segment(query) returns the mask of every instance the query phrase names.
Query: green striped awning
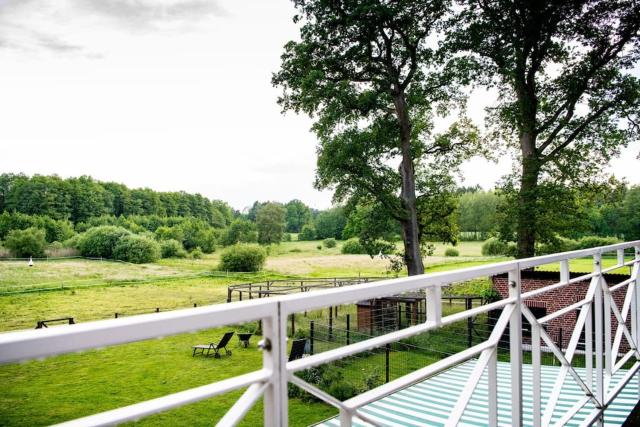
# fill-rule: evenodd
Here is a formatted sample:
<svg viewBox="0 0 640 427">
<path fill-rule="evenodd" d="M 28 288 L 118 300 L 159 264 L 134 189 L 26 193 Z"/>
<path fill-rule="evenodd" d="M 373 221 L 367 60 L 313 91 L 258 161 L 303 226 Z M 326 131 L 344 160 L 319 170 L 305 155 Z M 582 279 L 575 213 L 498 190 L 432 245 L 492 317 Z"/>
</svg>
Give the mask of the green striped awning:
<svg viewBox="0 0 640 427">
<path fill-rule="evenodd" d="M 459 365 L 423 381 L 363 407 L 361 411 L 384 426 L 443 426 L 463 389 L 476 363 L 475 359 Z M 621 426 L 639 400 L 638 377 L 636 374 L 605 412 L 605 426 Z M 487 369 L 483 376 L 461 419 L 460 426 L 486 426 L 488 417 L 487 392 Z M 499 425 L 507 427 L 511 425 L 510 398 L 510 364 L 506 362 L 498 362 L 498 409 Z M 567 374 L 554 414 L 552 423 L 557 421 L 584 396 L 582 392 L 571 376 Z M 532 372 L 531 365 L 523 365 L 523 403 L 524 425 L 532 425 Z M 556 366 L 545 366 L 541 367 L 542 375 L 542 404 L 543 410 L 550 395 L 560 368 Z M 573 419 L 568 426 L 578 426 L 595 407 L 589 402 Z M 610 386 L 613 389 L 627 371 L 622 369 L 613 376 Z M 339 426 L 338 417 L 324 422 L 321 426 Z M 354 418 L 353 426 L 367 426 L 370 425 Z M 581 377 L 585 379 L 585 371 L 582 367 L 575 369 Z"/>
</svg>

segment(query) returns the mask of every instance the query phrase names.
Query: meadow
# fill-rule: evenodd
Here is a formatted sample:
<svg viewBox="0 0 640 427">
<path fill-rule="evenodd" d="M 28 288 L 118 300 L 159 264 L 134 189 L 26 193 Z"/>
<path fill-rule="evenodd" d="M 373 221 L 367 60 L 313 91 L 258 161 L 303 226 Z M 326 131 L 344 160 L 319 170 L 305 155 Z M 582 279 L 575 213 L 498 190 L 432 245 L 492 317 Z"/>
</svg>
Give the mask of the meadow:
<svg viewBox="0 0 640 427">
<path fill-rule="evenodd" d="M 142 313 L 226 302 L 228 284 L 252 282 L 288 277 L 393 276 L 387 269 L 387 260 L 360 255 L 341 255 L 339 247 L 327 249 L 318 242 L 286 242 L 271 248 L 265 271 L 254 274 L 234 274 L 216 271 L 219 255 L 215 253 L 199 259 L 165 259 L 153 264 L 137 265 L 115 262 L 76 259 L 72 260 L 39 262 L 31 268 L 24 262 L 0 262 L 0 282 L 5 291 L 51 288 L 55 290 L 0 295 L 0 331 L 33 328 L 37 320 L 71 315 L 78 322 Z M 231 345 L 233 356 L 216 359 L 191 356 L 191 346 L 218 340 L 225 331 L 237 327 L 203 331 L 40 360 L 0 367 L 0 383 L 5 384 L 0 397 L 0 425 L 47 425 L 202 385 L 251 371 L 260 364 L 261 355 L 255 346 L 256 338 L 250 348 L 239 348 L 235 336 Z M 147 418 L 138 423 L 145 425 L 208 425 L 220 418 L 241 392 L 236 392 Z M 507 259 L 482 257 L 478 242 L 464 242 L 458 246 L 461 257 L 443 257 L 446 245 L 437 245 L 435 255 L 425 259 L 428 272 L 466 267 Z M 321 403 L 293 398 L 290 404 L 291 425 L 308 425 L 334 415 L 334 409 Z M 403 360 L 392 376 L 399 376 L 407 369 L 428 363 L 431 359 L 425 355 L 408 356 L 408 352 L 392 353 L 392 362 Z M 261 425 L 262 409 L 259 403 L 248 415 L 242 425 Z M 591 260 L 577 260 L 571 267 L 575 270 L 589 270 Z M 374 353 L 366 364 L 378 366 L 383 356 Z M 447 341 L 436 339 L 430 345 L 445 346 Z M 604 260 L 604 266 L 615 264 L 614 258 Z M 246 325 L 246 329 L 254 330 L 256 325 Z M 455 305 L 446 310 L 459 310 Z"/>
</svg>

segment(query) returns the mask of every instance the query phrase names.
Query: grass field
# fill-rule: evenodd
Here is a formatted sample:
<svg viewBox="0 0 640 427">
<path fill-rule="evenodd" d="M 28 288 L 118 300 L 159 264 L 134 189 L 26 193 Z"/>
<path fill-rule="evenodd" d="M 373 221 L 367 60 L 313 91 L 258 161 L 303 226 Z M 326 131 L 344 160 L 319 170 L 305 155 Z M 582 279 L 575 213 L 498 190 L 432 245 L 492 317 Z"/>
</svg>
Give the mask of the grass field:
<svg viewBox="0 0 640 427">
<path fill-rule="evenodd" d="M 251 276 L 215 272 L 219 258 L 218 252 L 200 259 L 170 259 L 147 265 L 135 265 L 104 261 L 77 260 L 40 262 L 30 269 L 24 262 L 0 262 L 0 287 L 15 289 L 42 286 L 65 286 L 65 290 L 0 295 L 0 331 L 33 328 L 37 320 L 71 315 L 77 322 L 114 317 L 115 312 L 125 315 L 153 312 L 158 306 L 162 311 L 226 301 L 227 285 L 288 277 L 380 276 L 387 274 L 387 260 L 361 255 L 340 255 L 340 247 L 318 249 L 319 242 L 287 242 L 271 248 L 265 271 Z M 261 354 L 255 347 L 244 349 L 236 347 L 237 339 L 232 342 L 233 356 L 219 359 L 192 358 L 190 346 L 218 339 L 226 329 L 219 329 L 112 347 L 105 349 L 0 367 L 0 383 L 4 385 L 0 398 L 0 426 L 45 425 L 102 411 L 202 385 L 247 372 L 261 365 Z M 139 423 L 145 425 L 209 425 L 218 419 L 242 392 L 236 392 L 147 418 Z M 507 258 L 482 258 L 479 242 L 463 242 L 458 247 L 461 257 L 442 257 L 446 245 L 437 245 L 435 255 L 424 260 L 429 273 L 501 261 Z M 336 411 L 325 405 L 292 399 L 290 406 L 291 425 L 308 425 L 333 415 Z M 411 356 L 409 352 L 392 353 L 392 364 L 411 369 L 429 363 L 431 356 Z M 248 415 L 242 425 L 261 425 L 262 409 L 259 403 Z M 577 260 L 571 265 L 574 271 L 591 271 L 591 260 Z M 431 345 L 442 348 L 453 343 L 432 338 Z M 377 365 L 384 355 L 374 353 L 366 363 Z M 604 267 L 615 264 L 615 259 L 604 258 Z M 558 269 L 551 264 L 547 269 Z M 337 328 L 342 320 L 336 319 Z"/>
</svg>

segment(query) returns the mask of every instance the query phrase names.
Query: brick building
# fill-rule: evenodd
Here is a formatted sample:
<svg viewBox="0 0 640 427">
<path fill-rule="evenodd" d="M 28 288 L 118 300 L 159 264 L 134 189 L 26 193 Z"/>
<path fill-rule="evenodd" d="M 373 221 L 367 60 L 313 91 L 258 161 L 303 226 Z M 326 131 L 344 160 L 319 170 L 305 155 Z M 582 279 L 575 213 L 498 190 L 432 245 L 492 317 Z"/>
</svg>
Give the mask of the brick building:
<svg viewBox="0 0 640 427">
<path fill-rule="evenodd" d="M 590 279 L 581 282 L 577 282 L 556 290 L 550 291 L 524 301 L 538 319 L 584 299 L 590 283 Z M 568 344 L 580 310 L 576 310 L 556 318 L 547 323 L 545 328 L 550 337 L 557 343 L 562 342 L 562 348 L 566 348 Z M 522 271 L 521 276 L 521 288 L 523 293 L 551 285 L 560 281 L 559 272 L 530 271 Z M 502 298 L 507 298 L 509 285 L 507 274 L 492 276 L 493 287 L 500 293 Z M 607 285 L 612 286 L 630 277 L 628 275 L 618 274 L 604 274 Z M 623 287 L 612 294 L 620 312 L 621 312 L 627 288 Z M 530 326 L 528 321 L 523 318 L 523 337 L 525 344 L 530 343 Z M 615 335 L 617 322 L 612 313 L 611 317 L 612 333 L 612 340 Z M 629 348 L 625 338 L 623 337 L 620 350 L 626 352 Z M 585 274 L 583 273 L 571 273 L 571 279 Z M 630 322 L 626 321 L 629 328 Z M 580 338 L 582 343 L 584 338 Z"/>
</svg>

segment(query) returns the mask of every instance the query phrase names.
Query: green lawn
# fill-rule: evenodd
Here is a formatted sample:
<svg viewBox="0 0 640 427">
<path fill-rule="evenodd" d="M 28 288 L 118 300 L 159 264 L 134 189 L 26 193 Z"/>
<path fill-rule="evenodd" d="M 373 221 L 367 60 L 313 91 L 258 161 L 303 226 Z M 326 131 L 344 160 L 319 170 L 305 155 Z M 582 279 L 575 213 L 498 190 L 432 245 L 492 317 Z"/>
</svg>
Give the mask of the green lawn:
<svg viewBox="0 0 640 427">
<path fill-rule="evenodd" d="M 235 337 L 230 346 L 233 356 L 223 356 L 219 359 L 191 356 L 191 345 L 218 339 L 226 329 L 206 331 L 111 347 L 97 351 L 59 356 L 45 360 L 0 367 L 0 383 L 4 385 L 0 399 L 0 424 L 8 426 L 28 425 L 32 426 L 47 425 L 131 404 L 210 383 L 252 371 L 261 367 L 261 354 L 254 345 L 246 349 L 238 347 Z M 141 425 L 213 425 L 242 393 L 237 391 L 141 420 Z M 290 406 L 291 425 L 304 426 L 331 416 L 336 411 L 320 402 L 311 404 L 292 399 Z M 262 424 L 262 407 L 259 403 L 247 416 L 241 425 L 249 426 Z"/>
</svg>

